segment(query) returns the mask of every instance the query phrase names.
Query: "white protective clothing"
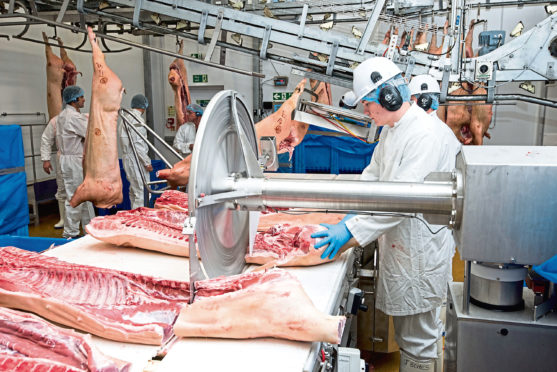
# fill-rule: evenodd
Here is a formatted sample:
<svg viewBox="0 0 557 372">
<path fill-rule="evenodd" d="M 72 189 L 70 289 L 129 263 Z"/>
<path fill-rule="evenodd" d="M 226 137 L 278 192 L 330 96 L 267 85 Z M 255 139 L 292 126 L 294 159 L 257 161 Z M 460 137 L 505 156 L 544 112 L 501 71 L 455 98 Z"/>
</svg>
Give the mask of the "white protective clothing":
<svg viewBox="0 0 557 372">
<path fill-rule="evenodd" d="M 173 146 L 179 152 L 185 157 L 191 153 L 190 145 L 195 143 L 196 129 L 195 124 L 191 122 L 187 122 L 182 125 L 178 130 L 174 139 Z"/>
<path fill-rule="evenodd" d="M 413 356 L 407 353 L 400 349 L 400 363 L 399 372 L 437 372 L 435 364 L 436 360 L 434 359 L 420 359 Z"/>
<path fill-rule="evenodd" d="M 151 160 L 148 155 L 148 145 L 133 129 L 129 128 L 131 139 L 135 147 L 141 166 L 138 167 L 126 129 L 123 124 L 120 127 L 120 141 L 122 152 L 122 161 L 126 176 L 130 184 L 129 193 L 131 209 L 139 208 L 144 206 L 144 186 L 141 173 L 148 182 L 150 179 L 145 167 L 151 165 Z M 147 130 L 136 120 L 131 115 L 124 113 L 127 120 L 147 139 Z M 132 109 L 133 113 L 142 120 L 140 110 Z"/>
<path fill-rule="evenodd" d="M 432 310 L 417 314 L 406 316 L 393 316 L 393 323 L 395 330 L 395 339 L 400 349 L 416 358 L 425 360 L 438 358 L 438 347 L 437 343 L 442 337 L 443 326 L 439 319 L 441 310 L 441 306 Z"/>
<path fill-rule="evenodd" d="M 360 245 L 364 246 L 379 238 L 379 273 L 377 283 L 376 307 L 389 315 L 400 316 L 423 313 L 441 306 L 446 289 L 448 272 L 448 259 L 451 249 L 447 239 L 452 238 L 445 228 L 434 236 L 423 222 L 415 218 L 392 216 L 363 216 L 359 215 L 345 222 L 347 227 Z M 370 163 L 361 176 L 361 180 L 378 181 L 423 182 L 428 173 L 438 171 L 451 171 L 442 167 L 446 156 L 443 152 L 438 128 L 433 118 L 413 103 L 404 115 L 393 127 L 385 126 L 381 133 L 379 143 L 375 149 Z M 419 219 L 424 217 L 420 214 L 415 214 Z"/>
<path fill-rule="evenodd" d="M 41 140 L 40 152 L 42 161 L 51 161 L 51 157 L 52 147 L 56 140 L 56 121 L 58 116 L 54 116 L 49 122 L 45 128 L 42 135 Z M 59 159 L 60 152 L 58 149 L 58 143 L 56 146 L 57 150 L 56 157 L 56 164 L 52 166 L 55 168 L 56 174 L 57 191 L 55 195 L 56 199 L 60 202 L 64 203 L 66 199 L 66 194 L 60 168 L 60 157 Z M 59 212 L 62 214 L 62 211 Z"/>
<path fill-rule="evenodd" d="M 56 124 L 56 140 L 59 147 L 60 155 L 60 166 L 67 196 L 65 204 L 66 208 L 66 219 L 64 229 L 63 237 L 74 237 L 80 234 L 79 226 L 80 220 L 83 228 L 94 216 L 94 210 L 91 202 L 85 202 L 73 209 L 69 203 L 78 186 L 83 182 L 83 171 L 82 167 L 83 153 L 83 143 L 86 135 L 88 119 L 86 115 L 79 113 L 72 105 L 66 105 L 65 109 L 59 114 Z"/>
</svg>

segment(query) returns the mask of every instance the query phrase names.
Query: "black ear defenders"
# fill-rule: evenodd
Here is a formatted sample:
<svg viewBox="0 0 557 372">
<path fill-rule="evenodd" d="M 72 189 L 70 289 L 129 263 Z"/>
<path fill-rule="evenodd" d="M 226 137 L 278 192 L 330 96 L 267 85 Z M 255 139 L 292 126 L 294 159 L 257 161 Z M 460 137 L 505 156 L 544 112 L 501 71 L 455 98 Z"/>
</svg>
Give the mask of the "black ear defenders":
<svg viewBox="0 0 557 372">
<path fill-rule="evenodd" d="M 424 111 L 428 111 L 431 107 L 433 102 L 431 95 L 427 94 L 419 94 L 416 98 L 418 107 L 422 108 Z"/>
<path fill-rule="evenodd" d="M 396 111 L 402 107 L 403 101 L 402 97 L 399 90 L 395 87 L 390 85 L 386 85 L 379 91 L 379 102 L 386 110 L 391 111 Z"/>
<path fill-rule="evenodd" d="M 348 105 L 348 104 L 344 102 L 343 97 L 344 99 L 344 95 L 340 100 L 339 103 L 339 107 L 353 110 L 354 109 L 357 107 L 357 102 L 355 106 Z"/>
</svg>

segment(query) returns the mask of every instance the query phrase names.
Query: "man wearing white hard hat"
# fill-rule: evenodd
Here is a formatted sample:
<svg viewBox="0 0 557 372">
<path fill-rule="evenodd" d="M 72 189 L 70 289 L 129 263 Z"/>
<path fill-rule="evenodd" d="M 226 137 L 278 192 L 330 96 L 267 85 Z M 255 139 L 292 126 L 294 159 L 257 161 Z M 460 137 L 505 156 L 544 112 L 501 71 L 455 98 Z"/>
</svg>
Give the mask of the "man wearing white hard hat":
<svg viewBox="0 0 557 372">
<path fill-rule="evenodd" d="M 324 238 L 314 246 L 318 248 L 328 244 L 321 258 L 332 258 L 340 249 L 355 245 L 365 246 L 377 239 L 379 244 L 379 271 L 375 306 L 393 318 L 395 329 L 395 338 L 401 350 L 400 370 L 404 372 L 415 371 L 433 371 L 440 368 L 442 346 L 439 318 L 448 275 L 447 248 L 444 235 L 433 234 L 422 220 L 421 214 L 395 215 L 382 216 L 348 215 L 337 225 L 327 225 L 328 230 L 315 233 L 311 237 Z M 368 165 L 361 175 L 361 180 L 376 181 L 423 182 L 426 176 L 432 172 L 441 171 L 444 162 L 440 139 L 435 120 L 416 105 L 411 103 L 410 90 L 398 67 L 391 61 L 382 57 L 374 57 L 365 61 L 353 71 L 353 91 L 344 95 L 343 105 L 354 107 L 361 101 L 365 113 L 373 119 L 378 126 L 383 126 L 379 142 Z"/>
</svg>

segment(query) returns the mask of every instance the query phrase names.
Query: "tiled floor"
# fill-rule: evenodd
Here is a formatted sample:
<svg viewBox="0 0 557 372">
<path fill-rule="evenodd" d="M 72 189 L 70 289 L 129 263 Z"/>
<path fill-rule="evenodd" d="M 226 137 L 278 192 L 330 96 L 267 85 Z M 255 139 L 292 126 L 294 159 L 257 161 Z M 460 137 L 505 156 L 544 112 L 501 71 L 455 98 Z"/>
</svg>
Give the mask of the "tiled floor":
<svg viewBox="0 0 557 372">
<path fill-rule="evenodd" d="M 63 229 L 54 229 L 54 224 L 58 222 L 59 218 L 58 211 L 56 203 L 40 205 L 40 224 L 36 227 L 29 224 L 29 235 L 39 237 L 61 237 Z M 399 363 L 399 352 L 389 354 L 377 353 L 363 353 L 362 357 L 370 364 L 370 371 L 379 372 L 394 372 L 398 371 Z M 453 259 L 453 277 L 455 281 L 463 281 L 464 275 L 464 263 L 459 259 L 458 252 Z"/>
</svg>

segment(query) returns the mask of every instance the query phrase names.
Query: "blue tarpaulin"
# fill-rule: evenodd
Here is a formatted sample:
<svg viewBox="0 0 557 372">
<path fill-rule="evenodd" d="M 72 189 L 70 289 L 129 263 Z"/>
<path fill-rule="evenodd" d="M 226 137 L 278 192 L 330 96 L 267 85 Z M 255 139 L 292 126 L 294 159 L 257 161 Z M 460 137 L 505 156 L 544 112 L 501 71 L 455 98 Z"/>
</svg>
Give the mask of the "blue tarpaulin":
<svg viewBox="0 0 557 372">
<path fill-rule="evenodd" d="M 0 125 L 0 234 L 19 234 L 28 235 L 27 225 L 29 224 L 29 216 L 25 167 L 24 154 L 21 127 L 17 125 Z"/>
</svg>

